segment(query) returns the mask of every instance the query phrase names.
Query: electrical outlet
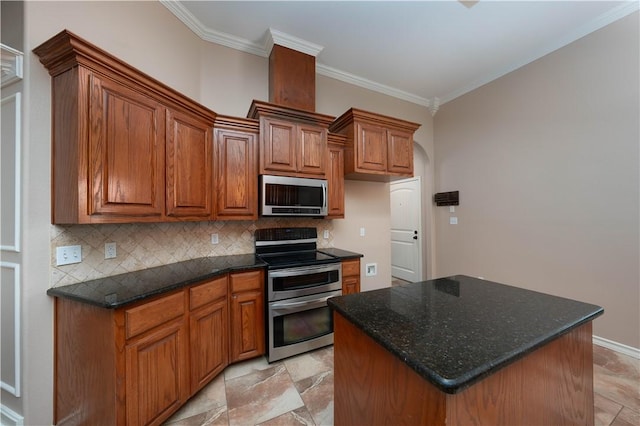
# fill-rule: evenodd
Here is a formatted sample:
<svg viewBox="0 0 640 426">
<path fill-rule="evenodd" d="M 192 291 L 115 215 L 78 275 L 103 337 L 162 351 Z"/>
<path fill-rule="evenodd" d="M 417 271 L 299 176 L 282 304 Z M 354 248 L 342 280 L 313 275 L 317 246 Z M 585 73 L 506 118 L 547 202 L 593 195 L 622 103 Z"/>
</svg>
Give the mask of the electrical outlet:
<svg viewBox="0 0 640 426">
<path fill-rule="evenodd" d="M 325 239 L 329 239 L 329 230 L 324 230 L 323 233 L 323 238 Z"/>
<path fill-rule="evenodd" d="M 449 220 L 450 224 L 453 225 L 457 225 L 458 223 L 458 218 L 456 217 L 450 217 Z"/>
<path fill-rule="evenodd" d="M 211 235 L 211 244 L 215 244 L 214 245 L 219 243 L 219 235 L 216 233 L 212 234 Z"/>
<path fill-rule="evenodd" d="M 56 265 L 58 266 L 77 263 L 81 263 L 82 259 L 81 245 L 75 245 L 73 246 L 66 246 L 56 247 Z"/>
<path fill-rule="evenodd" d="M 377 263 L 369 263 L 365 265 L 365 275 L 368 276 L 373 276 L 377 275 Z"/>
<path fill-rule="evenodd" d="M 360 229 L 360 236 L 363 237 L 365 236 L 365 229 L 366 228 L 362 227 Z"/>
<path fill-rule="evenodd" d="M 117 255 L 116 244 L 115 242 L 111 242 L 109 243 L 105 243 L 105 259 L 109 259 L 116 258 Z"/>
</svg>

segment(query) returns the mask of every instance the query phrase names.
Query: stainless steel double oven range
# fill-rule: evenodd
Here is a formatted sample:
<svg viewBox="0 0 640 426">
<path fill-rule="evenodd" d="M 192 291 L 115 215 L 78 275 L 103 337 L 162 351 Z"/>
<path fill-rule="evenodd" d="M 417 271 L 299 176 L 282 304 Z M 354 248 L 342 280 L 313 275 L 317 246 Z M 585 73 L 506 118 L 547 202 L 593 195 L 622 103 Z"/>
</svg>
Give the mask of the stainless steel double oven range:
<svg viewBox="0 0 640 426">
<path fill-rule="evenodd" d="M 265 289 L 267 310 L 266 314 L 267 358 L 271 362 L 332 344 L 333 340 L 333 320 L 331 311 L 326 302 L 329 297 L 342 295 L 342 271 L 340 259 L 317 250 L 317 228 L 270 228 L 255 230 L 255 245 L 256 255 L 267 264 L 266 285 Z"/>
</svg>

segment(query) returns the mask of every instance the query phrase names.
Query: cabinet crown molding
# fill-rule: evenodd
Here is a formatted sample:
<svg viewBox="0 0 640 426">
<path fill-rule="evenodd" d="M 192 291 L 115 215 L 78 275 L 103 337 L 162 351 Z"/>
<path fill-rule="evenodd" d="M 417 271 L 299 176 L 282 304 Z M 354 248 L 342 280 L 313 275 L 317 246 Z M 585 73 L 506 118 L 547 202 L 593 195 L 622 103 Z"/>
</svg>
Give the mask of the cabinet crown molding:
<svg viewBox="0 0 640 426">
<path fill-rule="evenodd" d="M 335 117 L 328 115 L 302 110 L 286 107 L 279 105 L 257 100 L 253 100 L 250 108 L 247 117 L 255 119 L 259 118 L 261 116 L 276 116 L 280 118 L 316 124 L 322 126 L 327 127 L 334 122 Z"/>
<path fill-rule="evenodd" d="M 37 47 L 33 51 L 52 77 L 56 76 L 76 66 L 81 66 L 112 78 L 117 78 L 129 85 L 142 86 L 159 96 L 166 102 L 172 105 L 184 108 L 203 117 L 208 120 L 215 120 L 216 113 L 141 71 L 133 67 L 68 30 L 65 29 Z"/>
<path fill-rule="evenodd" d="M 334 121 L 329 130 L 332 132 L 338 133 L 355 119 L 358 120 L 363 120 L 373 124 L 385 127 L 392 127 L 411 132 L 415 132 L 421 125 L 421 124 L 408 121 L 363 110 L 355 108 L 352 108 L 348 110 Z"/>
</svg>

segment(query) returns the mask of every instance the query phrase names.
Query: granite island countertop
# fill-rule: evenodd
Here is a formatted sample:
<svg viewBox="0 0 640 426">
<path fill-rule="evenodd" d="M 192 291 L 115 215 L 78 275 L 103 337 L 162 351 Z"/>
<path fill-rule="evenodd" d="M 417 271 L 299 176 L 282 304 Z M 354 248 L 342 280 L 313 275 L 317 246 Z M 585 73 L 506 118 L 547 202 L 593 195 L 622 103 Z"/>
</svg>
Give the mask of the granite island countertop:
<svg viewBox="0 0 640 426">
<path fill-rule="evenodd" d="M 598 306 L 466 276 L 455 276 L 365 292 L 335 297 L 328 300 L 329 306 L 435 386 L 446 393 L 454 394 L 462 390 L 560 336 L 602 314 L 604 310 Z"/>
</svg>

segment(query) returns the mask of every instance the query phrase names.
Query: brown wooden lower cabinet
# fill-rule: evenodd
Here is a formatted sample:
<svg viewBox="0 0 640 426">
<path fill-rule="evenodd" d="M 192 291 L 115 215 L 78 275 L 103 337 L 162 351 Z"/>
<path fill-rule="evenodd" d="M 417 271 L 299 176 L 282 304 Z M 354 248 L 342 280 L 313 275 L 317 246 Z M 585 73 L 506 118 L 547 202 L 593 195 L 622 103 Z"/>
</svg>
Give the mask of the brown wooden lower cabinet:
<svg viewBox="0 0 640 426">
<path fill-rule="evenodd" d="M 342 261 L 342 293 L 343 295 L 355 293 L 360 293 L 360 259 L 352 259 L 348 260 Z"/>
<path fill-rule="evenodd" d="M 190 289 L 190 312 L 189 316 L 191 377 L 190 390 L 192 394 L 196 392 L 203 387 L 229 364 L 229 338 L 228 279 L 226 275 L 206 283 L 195 286 Z"/>
<path fill-rule="evenodd" d="M 563 335 L 456 394 L 445 393 L 419 375 L 402 361 L 334 310 L 334 425 L 523 425 L 594 425 L 593 393 L 592 324 L 589 322 Z"/>
<path fill-rule="evenodd" d="M 265 353 L 264 301 L 263 285 L 264 279 L 264 270 L 259 270 L 230 274 L 231 299 L 230 303 L 231 311 L 231 339 L 230 362 L 235 362 L 259 356 Z"/>
<path fill-rule="evenodd" d="M 229 274 L 116 309 L 108 309 L 59 297 L 55 297 L 55 318 L 54 423 L 60 425 L 160 425 L 192 396 L 232 362 L 264 355 L 263 283 L 264 272 L 260 269 Z"/>
</svg>

